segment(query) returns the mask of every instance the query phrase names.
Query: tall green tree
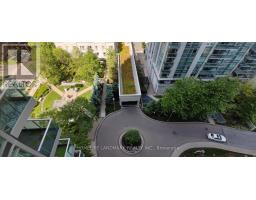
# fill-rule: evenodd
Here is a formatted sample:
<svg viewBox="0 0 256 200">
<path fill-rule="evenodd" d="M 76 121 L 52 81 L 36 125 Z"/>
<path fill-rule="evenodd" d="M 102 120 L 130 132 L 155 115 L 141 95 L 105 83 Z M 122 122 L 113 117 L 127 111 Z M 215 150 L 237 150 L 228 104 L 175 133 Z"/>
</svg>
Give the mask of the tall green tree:
<svg viewBox="0 0 256 200">
<path fill-rule="evenodd" d="M 203 119 L 209 114 L 216 112 L 226 112 L 226 110 L 232 107 L 235 96 L 239 93 L 239 82 L 237 79 L 226 77 L 228 78 L 220 78 L 213 81 L 208 82 L 204 82 L 193 78 L 186 78 L 178 81 L 171 87 L 167 91 L 162 99 L 161 104 L 165 112 L 169 113 L 169 114 L 173 113 L 180 118 L 184 120 L 195 119 Z"/>
<path fill-rule="evenodd" d="M 102 72 L 102 68 L 100 63 L 96 54 L 95 54 L 91 51 L 86 52 L 81 58 L 80 62 L 78 63 L 82 64 L 78 66 L 76 73 L 75 78 L 77 81 L 84 80 L 91 84 L 93 83 L 94 78 L 95 74 L 100 74 L 98 73 Z"/>
<path fill-rule="evenodd" d="M 237 116 L 238 116 L 245 122 L 249 120 L 254 122 L 255 124 L 256 122 L 256 90 L 251 83 L 248 82 L 244 84 L 241 87 L 240 93 L 236 96 L 235 101 L 235 106 L 234 110 Z"/>
<path fill-rule="evenodd" d="M 222 77 L 224 78 L 219 78 L 213 81 L 207 82 L 205 82 L 208 107 L 209 107 L 209 111 L 214 111 L 225 112 L 229 109 L 231 109 L 234 105 L 234 99 L 239 92 L 240 88 L 240 83 L 238 79 L 236 78 L 226 77 Z"/>
<path fill-rule="evenodd" d="M 86 110 L 87 110 L 95 116 L 96 112 L 96 110 L 94 106 L 85 99 L 80 97 L 74 101 L 67 104 L 59 110 L 55 109 L 48 112 L 46 112 L 41 116 L 46 117 L 52 117 L 57 124 L 59 125 L 62 130 L 62 137 L 66 137 L 70 138 L 73 143 L 76 144 L 77 148 L 82 150 L 81 151 L 87 156 L 91 156 L 90 145 L 90 140 L 88 137 L 88 132 L 91 130 L 93 122 L 93 117 L 89 117 Z"/>
<path fill-rule="evenodd" d="M 44 77 L 48 79 L 50 83 L 57 84 L 58 84 L 63 80 L 68 80 L 72 78 L 72 70 L 71 65 L 72 61 L 71 57 L 68 52 L 62 49 L 58 48 L 55 47 L 54 43 L 48 42 L 41 42 L 40 45 L 40 65 L 41 73 Z M 35 43 L 30 43 L 31 45 Z"/>
<path fill-rule="evenodd" d="M 59 81 L 68 80 L 72 80 L 73 71 L 72 68 L 72 59 L 69 53 L 66 51 L 60 48 L 54 48 L 53 50 L 53 54 L 55 58 L 55 65 L 57 68 L 57 74 L 60 74 Z"/>
<path fill-rule="evenodd" d="M 71 54 L 73 58 L 78 58 L 82 56 L 82 52 L 80 51 L 78 47 L 73 47 L 72 52 Z"/>
<path fill-rule="evenodd" d="M 114 49 L 112 48 L 108 48 L 110 49 L 107 49 L 106 59 L 107 71 L 107 76 L 110 83 L 117 81 L 117 73 L 116 58 L 116 54 Z"/>
<path fill-rule="evenodd" d="M 162 99 L 161 104 L 165 112 L 172 114 L 173 112 L 179 117 L 184 120 L 191 119 L 197 117 L 201 114 L 204 109 L 202 106 L 204 106 L 206 101 L 205 97 L 206 96 L 201 94 L 205 93 L 205 88 L 203 84 L 200 83 L 202 82 L 193 78 L 187 78 L 182 80 L 178 80 L 173 86 L 168 89 Z"/>
</svg>

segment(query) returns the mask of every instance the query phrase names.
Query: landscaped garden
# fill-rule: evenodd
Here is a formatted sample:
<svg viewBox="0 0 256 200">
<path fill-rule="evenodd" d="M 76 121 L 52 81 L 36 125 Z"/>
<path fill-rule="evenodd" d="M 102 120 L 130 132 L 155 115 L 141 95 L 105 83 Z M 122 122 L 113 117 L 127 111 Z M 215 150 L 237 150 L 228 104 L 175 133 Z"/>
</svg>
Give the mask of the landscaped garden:
<svg viewBox="0 0 256 200">
<path fill-rule="evenodd" d="M 122 147 L 127 151 L 125 152 L 132 153 L 136 153 L 140 151 L 142 147 L 143 144 L 142 143 L 143 141 L 141 136 L 138 130 L 135 129 L 131 129 L 124 133 L 121 138 L 121 143 Z"/>
<path fill-rule="evenodd" d="M 76 84 L 72 86 L 66 86 L 62 85 L 58 86 L 58 90 L 59 89 L 63 92 L 66 90 L 64 89 L 68 90 L 72 88 L 76 88 L 80 91 L 87 88 L 89 86 L 85 84 Z"/>
<path fill-rule="evenodd" d="M 187 150 L 180 155 L 180 157 L 245 157 L 250 156 L 251 158 L 251 155 L 248 155 L 235 152 L 225 150 L 221 149 L 213 148 L 195 148 Z"/>
<path fill-rule="evenodd" d="M 61 96 L 55 92 L 53 91 L 51 91 L 45 98 L 43 102 L 43 111 L 47 111 L 48 110 L 53 109 L 53 107 L 54 101 L 62 99 L 61 98 Z"/>
<path fill-rule="evenodd" d="M 96 109 L 93 104 L 84 98 L 80 97 L 71 102 L 65 105 L 59 109 L 54 109 L 43 113 L 41 117 L 49 117 L 53 118 L 55 122 L 59 125 L 62 130 L 62 137 L 66 138 L 70 138 L 73 144 L 76 144 L 77 149 L 81 150 L 86 156 L 91 156 L 90 145 L 90 140 L 88 137 L 88 133 L 91 129 L 94 120 L 96 115 Z M 90 112 L 90 116 L 89 117 L 88 112 Z"/>
<path fill-rule="evenodd" d="M 48 87 L 47 83 L 43 83 L 45 84 L 41 84 L 33 96 L 36 101 L 37 99 L 37 104 L 34 108 L 31 114 L 32 117 L 39 117 L 42 113 L 47 111 L 53 109 L 53 105 L 55 100 L 60 100 L 61 98 L 62 97 Z"/>
<path fill-rule="evenodd" d="M 40 50 L 41 64 L 41 75 L 46 82 L 46 83 L 40 85 L 33 97 L 38 101 L 32 113 L 32 117 L 52 117 L 61 128 L 62 129 L 62 133 L 61 137 L 67 137 L 71 139 L 72 143 L 76 144 L 85 156 L 91 156 L 90 145 L 90 140 L 88 137 L 88 132 L 92 129 L 92 124 L 100 107 L 102 91 L 102 85 L 97 77 L 103 75 L 104 68 L 96 54 L 94 54 L 92 50 L 85 53 L 80 52 L 75 56 L 62 49 L 55 47 L 54 43 L 40 43 L 41 51 Z M 64 93 L 65 89 L 76 88 L 80 91 L 92 85 L 93 85 L 93 90 L 85 93 L 79 96 L 58 109 L 53 108 L 54 101 L 61 99 L 60 95 L 51 89 L 50 84 L 54 85 L 61 91 Z M 112 71 L 109 71 L 109 77 L 113 80 L 115 80 L 115 74 L 114 70 L 115 66 L 115 51 L 109 51 L 109 59 L 108 65 L 111 66 Z M 69 83 L 75 82 L 80 83 L 86 83 L 84 84 L 77 84 L 73 86 L 68 86 L 60 85 L 64 82 Z"/>
<path fill-rule="evenodd" d="M 120 48 L 120 67 L 122 79 L 122 82 L 123 94 L 132 94 L 136 93 L 136 89 L 134 80 L 132 66 L 131 59 L 130 55 L 129 46 L 127 46 L 123 43 L 121 43 Z"/>
</svg>

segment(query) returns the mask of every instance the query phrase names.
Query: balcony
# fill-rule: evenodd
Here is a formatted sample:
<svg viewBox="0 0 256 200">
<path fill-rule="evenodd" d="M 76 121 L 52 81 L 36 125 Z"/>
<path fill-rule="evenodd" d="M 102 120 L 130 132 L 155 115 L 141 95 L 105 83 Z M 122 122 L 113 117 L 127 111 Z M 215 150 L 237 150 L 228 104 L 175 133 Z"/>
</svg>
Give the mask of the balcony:
<svg viewBox="0 0 256 200">
<path fill-rule="evenodd" d="M 5 89 L 0 92 L 0 129 L 5 132 L 9 134 L 13 135 L 17 137 L 26 122 L 26 118 L 27 119 L 35 104 L 35 102 L 32 98 L 27 96 L 19 89 Z"/>
<path fill-rule="evenodd" d="M 60 138 L 61 131 L 57 125 L 51 120 L 53 119 L 29 119 L 19 135 L 18 140 L 30 147 L 41 153 L 46 156 L 53 156 L 55 153 L 57 147 L 59 136 Z"/>
<path fill-rule="evenodd" d="M 139 105 L 141 94 L 139 82 L 137 72 L 134 56 L 134 53 L 133 48 L 131 43 L 121 43 L 120 48 L 120 53 L 118 57 L 118 71 L 119 87 L 119 91 L 120 103 L 122 106 L 129 105 Z"/>
<path fill-rule="evenodd" d="M 62 138 L 64 139 L 59 139 L 58 145 L 56 150 L 55 157 L 74 157 L 76 151 L 75 149 L 75 145 L 71 143 L 71 142 L 70 138 Z M 81 156 L 81 153 L 80 154 Z"/>
</svg>

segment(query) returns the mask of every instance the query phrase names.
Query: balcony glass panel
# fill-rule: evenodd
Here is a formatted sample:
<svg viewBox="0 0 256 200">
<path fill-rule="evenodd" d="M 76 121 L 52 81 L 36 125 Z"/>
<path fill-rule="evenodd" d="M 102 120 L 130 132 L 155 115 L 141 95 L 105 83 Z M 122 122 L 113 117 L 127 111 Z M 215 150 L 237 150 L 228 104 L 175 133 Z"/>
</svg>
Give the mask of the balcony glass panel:
<svg viewBox="0 0 256 200">
<path fill-rule="evenodd" d="M 25 108 L 31 97 L 25 96 L 25 95 L 21 90 L 17 89 L 7 89 L 6 91 L 2 91 L 0 95 L 0 129 L 7 133 L 10 133 L 12 129 L 15 125 L 18 119 Z"/>
<path fill-rule="evenodd" d="M 75 152 L 75 146 L 71 143 L 70 138 L 62 138 L 64 139 L 60 139 L 57 148 L 55 155 L 57 157 L 73 157 Z"/>
<path fill-rule="evenodd" d="M 46 156 L 50 156 L 57 134 L 59 130 L 58 126 L 51 120 L 47 119 L 40 119 L 36 120 L 28 120 L 19 137 L 19 141 L 38 151 Z"/>
</svg>

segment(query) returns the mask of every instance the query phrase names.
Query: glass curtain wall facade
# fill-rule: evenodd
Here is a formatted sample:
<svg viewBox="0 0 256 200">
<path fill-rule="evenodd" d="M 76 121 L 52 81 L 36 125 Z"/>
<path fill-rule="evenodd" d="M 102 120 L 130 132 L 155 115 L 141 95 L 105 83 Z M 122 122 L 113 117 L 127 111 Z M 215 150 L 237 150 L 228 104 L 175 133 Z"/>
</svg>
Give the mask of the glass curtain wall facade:
<svg viewBox="0 0 256 200">
<path fill-rule="evenodd" d="M 234 75 L 239 77 L 241 79 L 247 79 L 254 78 L 256 73 L 256 44 L 254 44 L 248 53 L 245 57 L 243 61 L 239 64 L 238 68 L 234 71 Z"/>
<path fill-rule="evenodd" d="M 161 43 L 157 42 L 147 43 L 146 49 L 147 67 L 148 73 L 155 93 L 162 94 L 169 85 L 179 79 L 192 76 L 204 80 L 211 80 L 216 78 L 235 74 L 241 78 L 251 78 L 255 76 L 256 72 L 256 47 L 255 43 L 247 42 L 212 42 L 208 43 L 196 42 L 168 42 Z"/>
</svg>

